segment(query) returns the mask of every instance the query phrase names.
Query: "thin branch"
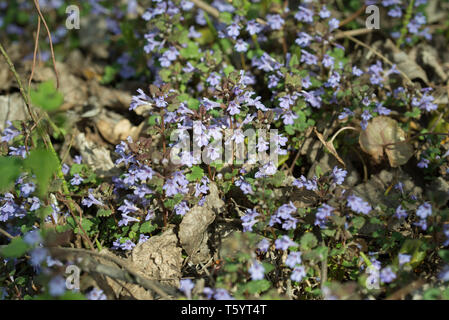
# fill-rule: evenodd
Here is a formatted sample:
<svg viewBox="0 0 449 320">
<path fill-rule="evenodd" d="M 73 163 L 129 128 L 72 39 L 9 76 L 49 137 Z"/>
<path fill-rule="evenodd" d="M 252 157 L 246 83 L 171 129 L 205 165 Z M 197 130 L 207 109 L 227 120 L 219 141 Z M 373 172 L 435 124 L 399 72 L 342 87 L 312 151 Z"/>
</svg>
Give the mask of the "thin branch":
<svg viewBox="0 0 449 320">
<path fill-rule="evenodd" d="M 59 88 L 59 78 L 58 73 L 56 67 L 56 61 L 55 59 L 53 46 L 51 34 L 44 17 L 42 14 L 38 0 L 34 0 L 34 3 L 40 17 L 40 18 L 44 24 L 44 25 L 46 29 L 49 40 L 52 59 L 53 64 L 56 77 L 56 87 Z"/>
<path fill-rule="evenodd" d="M 81 255 L 85 257 L 85 259 L 81 265 L 87 272 L 93 272 L 106 275 L 112 278 L 139 285 L 148 290 L 154 291 L 162 297 L 166 299 L 171 299 L 169 295 L 164 291 L 173 291 L 173 288 L 171 288 L 141 276 L 134 270 L 123 262 L 120 258 L 82 249 L 69 248 L 55 247 L 47 248 L 56 254 L 69 255 L 67 254 Z M 123 269 L 122 270 L 109 266 L 104 265 L 92 259 L 91 256 L 111 261 Z"/>
<path fill-rule="evenodd" d="M 32 120 L 36 123 L 36 120 L 31 108 L 28 97 L 22 84 L 20 77 L 17 72 L 10 58 L 3 47 L 1 43 L 0 44 L 0 51 L 6 60 L 7 65 L 8 64 L 9 68 L 14 75 L 15 78 L 19 87 L 20 92 L 25 103 L 27 108 L 27 110 Z"/>
<path fill-rule="evenodd" d="M 373 48 L 367 45 L 361 41 L 357 39 L 352 36 L 348 35 L 345 37 L 356 43 L 364 47 L 372 52 L 380 58 L 385 62 L 391 66 L 396 65 L 379 52 Z M 413 85 L 413 83 L 411 79 L 402 71 L 398 69 L 399 72 L 408 83 L 408 84 Z"/>
<path fill-rule="evenodd" d="M 41 22 L 41 18 L 39 16 L 38 19 L 38 24 L 36 34 L 34 51 L 33 58 L 33 63 L 31 72 L 30 77 L 28 83 L 28 94 L 30 94 L 31 88 L 31 84 L 34 74 L 36 63 L 37 52 L 38 50 L 39 38 Z"/>
<path fill-rule="evenodd" d="M 364 5 L 354 13 L 353 14 L 342 21 L 340 22 L 339 26 L 340 28 L 350 22 L 354 20 L 362 14 L 365 10 L 367 6 L 366 7 L 366 4 Z"/>
<path fill-rule="evenodd" d="M 11 235 L 11 234 L 4 230 L 5 229 L 0 228 L 0 234 L 2 234 L 8 238 L 10 239 L 14 239 L 15 237 Z"/>
<path fill-rule="evenodd" d="M 370 33 L 374 31 L 375 31 L 375 29 L 371 29 L 364 28 L 360 29 L 350 30 L 337 32 L 334 36 L 334 39 L 338 39 L 345 38 L 349 36 L 356 36 Z"/>
</svg>

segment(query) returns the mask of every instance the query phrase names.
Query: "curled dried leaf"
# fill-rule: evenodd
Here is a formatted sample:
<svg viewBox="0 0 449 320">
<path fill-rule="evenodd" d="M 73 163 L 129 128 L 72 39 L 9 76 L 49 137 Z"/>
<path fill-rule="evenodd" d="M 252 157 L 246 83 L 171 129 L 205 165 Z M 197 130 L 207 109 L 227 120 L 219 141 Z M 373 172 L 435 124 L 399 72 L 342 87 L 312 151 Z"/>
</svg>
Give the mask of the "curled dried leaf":
<svg viewBox="0 0 449 320">
<path fill-rule="evenodd" d="M 413 148 L 406 140 L 406 134 L 399 126 L 396 120 L 390 118 L 385 116 L 380 116 L 375 118 L 370 122 L 365 130 L 359 135 L 359 143 L 363 151 L 369 154 L 378 162 L 380 162 L 385 151 L 391 167 L 396 167 L 406 164 L 413 154 Z"/>
</svg>

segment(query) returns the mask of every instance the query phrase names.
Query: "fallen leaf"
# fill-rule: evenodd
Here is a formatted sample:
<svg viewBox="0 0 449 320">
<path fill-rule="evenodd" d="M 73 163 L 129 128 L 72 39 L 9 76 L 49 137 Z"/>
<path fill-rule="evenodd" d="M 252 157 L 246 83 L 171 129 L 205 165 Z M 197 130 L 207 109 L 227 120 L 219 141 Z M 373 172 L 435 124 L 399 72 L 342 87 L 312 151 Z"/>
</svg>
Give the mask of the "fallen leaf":
<svg viewBox="0 0 449 320">
<path fill-rule="evenodd" d="M 210 225 L 215 219 L 217 210 L 224 206 L 224 202 L 219 198 L 217 186 L 212 182 L 209 186 L 209 193 L 203 206 L 196 205 L 184 216 L 179 228 L 178 235 L 182 246 L 190 257 L 190 261 L 195 264 L 208 262 L 206 261 L 210 259 L 209 249 L 207 245 L 209 237 L 207 230 Z"/>
<path fill-rule="evenodd" d="M 399 126 L 396 120 L 390 118 L 385 116 L 379 116 L 371 120 L 366 129 L 367 130 L 362 131 L 359 137 L 359 143 L 363 151 L 369 154 L 374 158 L 376 162 L 380 162 L 384 154 L 384 150 L 392 167 L 397 167 L 406 163 L 413 156 L 413 148 L 406 140 L 406 134 Z"/>
<path fill-rule="evenodd" d="M 316 128 L 314 128 L 314 131 L 318 138 L 326 147 L 329 151 L 339 162 L 341 164 L 345 167 L 347 167 L 346 166 L 343 160 L 341 159 L 331 141 L 327 142 L 324 139 L 323 135 L 316 130 Z"/>
</svg>

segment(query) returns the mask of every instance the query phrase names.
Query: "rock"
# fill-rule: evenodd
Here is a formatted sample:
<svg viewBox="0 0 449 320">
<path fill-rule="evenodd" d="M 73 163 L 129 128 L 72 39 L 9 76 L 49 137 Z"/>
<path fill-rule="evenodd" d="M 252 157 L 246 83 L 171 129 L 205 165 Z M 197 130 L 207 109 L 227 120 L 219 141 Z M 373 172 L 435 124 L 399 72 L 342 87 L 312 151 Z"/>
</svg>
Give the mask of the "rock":
<svg viewBox="0 0 449 320">
<path fill-rule="evenodd" d="M 400 200 L 395 199 L 390 196 L 385 196 L 385 191 L 394 183 L 402 182 L 404 186 L 403 189 L 406 194 L 413 194 L 419 198 L 422 193 L 422 189 L 414 184 L 412 179 L 406 173 L 401 173 L 397 179 L 396 179 L 391 171 L 383 170 L 378 174 L 373 176 L 366 182 L 358 185 L 353 189 L 354 193 L 370 203 L 374 207 L 380 204 L 387 207 L 396 208 L 400 204 Z"/>
<path fill-rule="evenodd" d="M 207 231 L 208 228 L 215 219 L 218 212 L 224 205 L 224 202 L 220 199 L 217 187 L 215 183 L 211 182 L 209 185 L 209 195 L 206 196 L 206 200 L 203 206 L 196 205 L 184 216 L 179 228 L 178 234 L 182 247 L 190 257 L 190 261 L 195 264 L 205 263 L 211 258 L 208 246 L 209 235 Z"/>
<path fill-rule="evenodd" d="M 56 68 L 58 72 L 59 82 L 59 90 L 64 96 L 64 104 L 60 108 L 60 110 L 67 110 L 79 106 L 83 106 L 87 104 L 88 92 L 88 88 L 85 81 L 74 75 L 69 67 L 64 63 L 60 62 L 56 62 Z M 33 81 L 37 81 L 42 82 L 50 80 L 55 81 L 55 75 L 53 67 L 36 67 Z"/>
<path fill-rule="evenodd" d="M 149 279 L 153 279 L 174 287 L 179 287 L 179 280 L 182 275 L 181 271 L 183 259 L 182 256 L 182 249 L 178 245 L 178 239 L 171 227 L 160 235 L 151 237 L 150 239 L 145 242 L 139 244 L 133 249 L 130 260 L 134 268 L 143 276 Z"/>
<path fill-rule="evenodd" d="M 25 120 L 29 119 L 25 104 L 20 93 L 15 93 L 8 95 L 0 96 L 0 130 L 3 131 L 7 125 L 6 124 L 7 121 L 21 120 Z"/>
<path fill-rule="evenodd" d="M 96 174 L 101 177 L 110 177 L 118 174 L 117 169 L 111 159 L 110 152 L 106 148 L 97 146 L 94 142 L 89 141 L 86 137 L 84 133 L 76 134 L 75 141 L 75 146 L 79 151 L 82 157 L 84 162 L 91 167 Z"/>
</svg>

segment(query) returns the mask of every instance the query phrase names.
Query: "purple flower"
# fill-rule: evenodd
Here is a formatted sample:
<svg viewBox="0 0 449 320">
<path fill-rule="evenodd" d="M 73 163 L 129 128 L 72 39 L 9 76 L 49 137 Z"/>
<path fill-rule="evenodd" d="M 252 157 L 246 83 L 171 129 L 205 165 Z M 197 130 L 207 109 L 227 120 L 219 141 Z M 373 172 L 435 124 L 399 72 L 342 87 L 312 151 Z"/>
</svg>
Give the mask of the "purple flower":
<svg viewBox="0 0 449 320">
<path fill-rule="evenodd" d="M 208 77 L 206 81 L 210 84 L 210 86 L 214 87 L 219 85 L 221 81 L 221 77 L 216 72 L 212 72 L 214 73 L 211 73 L 209 77 Z"/>
<path fill-rule="evenodd" d="M 150 180 L 153 178 L 154 172 L 152 168 L 146 165 L 143 165 L 143 166 L 135 170 L 135 176 L 139 179 L 140 179 L 142 183 L 147 182 L 145 181 Z"/>
<path fill-rule="evenodd" d="M 82 156 L 80 155 L 76 155 L 73 160 L 75 162 L 73 163 L 80 164 L 82 163 Z"/>
<path fill-rule="evenodd" d="M 250 20 L 247 22 L 246 29 L 250 35 L 254 35 L 258 33 L 262 30 L 262 26 L 254 20 Z"/>
<path fill-rule="evenodd" d="M 70 181 L 71 185 L 76 186 L 76 185 L 80 185 L 83 181 L 83 180 L 80 176 L 79 174 L 74 174 L 73 178 Z"/>
<path fill-rule="evenodd" d="M 147 194 L 152 194 L 153 192 L 146 184 L 142 184 L 137 186 L 133 193 L 137 196 L 142 199 L 144 199 Z"/>
<path fill-rule="evenodd" d="M 347 199 L 347 206 L 351 208 L 351 210 L 357 213 L 368 214 L 372 209 L 370 205 L 360 197 L 354 195 L 350 195 Z"/>
<path fill-rule="evenodd" d="M 187 298 L 187 299 L 191 299 L 191 292 L 195 285 L 191 279 L 181 279 L 180 281 L 180 285 L 179 290 L 183 292 Z"/>
<path fill-rule="evenodd" d="M 257 248 L 262 252 L 267 252 L 270 246 L 270 242 L 265 238 L 263 239 L 257 244 Z"/>
<path fill-rule="evenodd" d="M 320 18 L 325 19 L 330 17 L 331 16 L 331 12 L 329 11 L 325 5 L 323 5 L 322 8 L 319 13 Z"/>
<path fill-rule="evenodd" d="M 35 191 L 35 187 L 36 188 L 34 183 L 30 182 L 31 183 L 26 183 L 22 184 L 20 188 L 21 194 L 24 197 L 28 197 L 31 193 Z"/>
<path fill-rule="evenodd" d="M 376 107 L 375 112 L 376 112 L 381 115 L 389 115 L 391 112 L 391 110 L 383 106 L 382 103 L 378 103 Z"/>
<path fill-rule="evenodd" d="M 388 11 L 388 15 L 394 18 L 400 18 L 402 15 L 402 11 L 400 7 L 397 6 L 393 8 Z"/>
<path fill-rule="evenodd" d="M 99 289 L 95 287 L 85 295 L 88 300 L 107 300 L 107 298 L 103 291 L 104 290 Z"/>
<path fill-rule="evenodd" d="M 252 227 L 258 222 L 255 218 L 259 216 L 259 213 L 254 209 L 247 209 L 244 215 L 241 217 L 243 229 L 243 232 L 253 232 Z"/>
<path fill-rule="evenodd" d="M 314 12 L 311 10 L 303 6 L 299 6 L 298 8 L 298 12 L 294 15 L 295 19 L 296 19 L 301 22 L 309 23 L 313 23 Z"/>
<path fill-rule="evenodd" d="M 285 21 L 284 20 L 280 15 L 276 14 L 268 14 L 266 17 L 268 26 L 273 30 L 280 30 L 282 27 Z"/>
<path fill-rule="evenodd" d="M 152 105 L 151 100 L 151 98 L 143 92 L 143 90 L 139 88 L 137 91 L 139 94 L 140 95 L 132 96 L 132 102 L 131 102 L 129 110 L 135 110 L 138 106 L 142 105 L 146 105 L 150 106 Z"/>
<path fill-rule="evenodd" d="M 19 156 L 23 158 L 24 159 L 26 158 L 27 154 L 25 146 L 19 146 L 18 148 L 11 146 L 9 147 L 9 151 L 10 151 L 8 155 L 13 156 Z"/>
<path fill-rule="evenodd" d="M 422 158 L 420 162 L 416 165 L 420 168 L 428 168 L 428 165 L 430 162 L 431 161 L 425 158 Z"/>
<path fill-rule="evenodd" d="M 297 265 L 301 264 L 302 260 L 301 257 L 302 253 L 300 251 L 296 251 L 294 252 L 290 252 L 286 259 L 285 263 L 288 267 L 293 268 Z"/>
<path fill-rule="evenodd" d="M 313 91 L 307 92 L 303 90 L 302 92 L 301 90 L 301 95 L 303 96 L 307 103 L 309 103 L 312 107 L 317 108 L 319 109 L 321 106 L 321 98 L 319 95 L 319 91 Z"/>
<path fill-rule="evenodd" d="M 339 120 L 342 120 L 350 116 L 353 116 L 354 114 L 354 112 L 347 108 L 345 108 L 344 107 L 343 112 L 340 113 L 338 117 Z"/>
<path fill-rule="evenodd" d="M 241 27 L 236 23 L 233 23 L 226 28 L 226 29 L 228 36 L 234 39 L 239 36 Z"/>
<path fill-rule="evenodd" d="M 230 115 L 235 115 L 240 113 L 240 107 L 235 101 L 231 101 L 228 106 L 227 111 L 228 111 Z"/>
<path fill-rule="evenodd" d="M 347 174 L 347 171 L 336 166 L 335 166 L 332 173 L 332 177 L 334 181 L 335 184 L 340 185 L 343 183 Z"/>
<path fill-rule="evenodd" d="M 334 30 L 339 28 L 340 21 L 338 19 L 334 18 L 332 18 L 329 22 L 329 31 L 332 32 Z"/>
<path fill-rule="evenodd" d="M 275 242 L 275 248 L 279 250 L 286 250 L 290 247 L 297 247 L 298 245 L 297 243 L 291 240 L 288 236 L 285 235 L 280 238 L 278 238 Z"/>
<path fill-rule="evenodd" d="M 246 181 L 245 181 L 243 177 L 238 178 L 240 179 L 235 180 L 235 185 L 239 187 L 245 195 L 248 194 L 253 194 L 254 192 L 252 189 L 252 188 L 251 184 Z"/>
<path fill-rule="evenodd" d="M 48 255 L 48 251 L 45 248 L 37 247 L 30 252 L 30 263 L 34 268 L 39 267 L 44 260 L 45 260 Z"/>
<path fill-rule="evenodd" d="M 306 276 L 306 272 L 304 266 L 296 266 L 293 270 L 291 276 L 291 280 L 297 282 L 301 282 L 302 279 Z"/>
<path fill-rule="evenodd" d="M 176 214 L 183 216 L 190 210 L 186 201 L 182 201 L 174 206 L 174 211 L 175 209 Z"/>
<path fill-rule="evenodd" d="M 219 300 L 233 300 L 232 296 L 228 293 L 226 289 L 222 288 L 217 288 L 214 295 L 214 299 Z"/>
<path fill-rule="evenodd" d="M 408 214 L 407 213 L 405 209 L 404 210 L 400 204 L 396 209 L 395 216 L 395 217 L 399 219 L 406 218 Z"/>
<path fill-rule="evenodd" d="M 327 54 L 325 54 L 322 61 L 324 67 L 329 68 L 333 66 L 335 61 L 335 59 Z"/>
<path fill-rule="evenodd" d="M 320 227 L 324 227 L 324 224 L 327 218 L 331 216 L 333 211 L 335 210 L 333 207 L 326 204 L 324 204 L 319 208 L 318 209 L 316 215 L 315 225 L 319 225 Z"/>
<path fill-rule="evenodd" d="M 339 73 L 335 71 L 333 71 L 329 77 L 327 82 L 325 84 L 326 88 L 327 87 L 335 88 L 338 87 L 341 79 L 341 77 Z"/>
<path fill-rule="evenodd" d="M 383 268 L 380 273 L 380 278 L 382 282 L 387 283 L 391 283 L 395 278 L 396 280 L 396 274 L 392 271 L 391 267 L 385 267 L 387 268 Z"/>
<path fill-rule="evenodd" d="M 285 112 L 282 116 L 283 121 L 284 125 L 292 125 L 294 124 L 294 120 L 298 118 L 298 115 L 292 111 L 288 110 L 290 111 Z"/>
<path fill-rule="evenodd" d="M 304 32 L 300 32 L 298 33 L 298 37 L 295 41 L 295 43 L 299 45 L 302 48 L 308 47 L 311 42 L 313 38 L 308 34 Z"/>
<path fill-rule="evenodd" d="M 268 176 L 273 175 L 276 173 L 277 169 L 273 162 L 271 161 L 261 167 L 257 173 L 256 171 L 255 178 L 259 178 Z"/>
<path fill-rule="evenodd" d="M 235 47 L 234 47 L 237 52 L 246 52 L 248 48 L 248 44 L 244 41 L 242 39 L 238 39 L 236 42 Z"/>
<path fill-rule="evenodd" d="M 163 190 L 165 190 L 167 196 L 170 197 L 175 195 L 179 193 L 185 194 L 189 191 L 187 186 L 189 182 L 188 181 L 182 173 L 183 172 L 177 171 L 173 176 L 173 178 L 166 181 L 163 187 Z"/>
<path fill-rule="evenodd" d="M 123 243 L 122 243 L 120 247 L 121 247 L 122 250 L 131 250 L 136 246 L 135 243 L 134 243 L 129 239 L 127 240 Z"/>
<path fill-rule="evenodd" d="M 42 238 L 40 234 L 40 230 L 38 229 L 37 229 L 29 231 L 27 234 L 26 233 L 23 239 L 28 245 L 33 246 L 42 242 Z"/>
<path fill-rule="evenodd" d="M 9 142 L 14 139 L 14 138 L 20 134 L 20 130 L 19 132 L 12 124 L 8 119 L 7 123 L 8 127 L 4 129 L 0 142 Z"/>
<path fill-rule="evenodd" d="M 141 234 L 140 233 L 139 238 L 138 244 L 143 243 L 149 240 L 149 236 L 143 235 L 145 234 Z"/>
<path fill-rule="evenodd" d="M 411 255 L 407 254 L 405 254 L 399 253 L 398 256 L 399 265 L 401 266 L 405 264 L 410 262 L 411 260 Z"/>
<path fill-rule="evenodd" d="M 364 72 L 356 66 L 353 66 L 352 70 L 352 74 L 358 77 L 362 75 Z"/>
<path fill-rule="evenodd" d="M 428 112 L 430 112 L 436 110 L 438 106 L 437 105 L 433 103 L 434 99 L 434 97 L 425 93 L 421 98 L 420 100 L 416 97 L 413 98 L 411 104 L 414 107 L 418 107 L 418 108 L 426 110 Z"/>
<path fill-rule="evenodd" d="M 254 280 L 261 280 L 264 278 L 264 274 L 265 270 L 262 264 L 257 261 L 254 260 L 248 271 L 251 275 L 251 279 Z"/>
<path fill-rule="evenodd" d="M 425 202 L 425 203 L 419 206 L 416 212 L 416 215 L 422 219 L 425 219 L 432 214 L 432 207 L 430 203 L 429 202 Z"/>
<path fill-rule="evenodd" d="M 427 221 L 424 219 L 423 219 L 418 222 L 412 224 L 414 225 L 421 228 L 423 231 L 427 230 Z"/>
<path fill-rule="evenodd" d="M 301 55 L 300 62 L 303 62 L 307 64 L 308 65 L 314 65 L 318 64 L 318 58 L 314 55 L 310 53 L 305 50 L 302 50 Z"/>
<path fill-rule="evenodd" d="M 139 210 L 133 203 L 126 199 L 124 200 L 124 204 L 119 207 L 118 210 L 123 212 L 123 214 L 126 214 L 135 212 Z"/>
<path fill-rule="evenodd" d="M 66 290 L 66 282 L 65 278 L 59 275 L 54 277 L 50 280 L 49 284 L 49 294 L 55 297 L 60 296 L 64 294 Z"/>
<path fill-rule="evenodd" d="M 136 218 L 128 216 L 127 214 L 123 213 L 121 214 L 122 218 L 118 223 L 119 226 L 126 226 L 131 222 L 139 222 L 140 220 Z"/>
<path fill-rule="evenodd" d="M 100 201 L 96 199 L 92 193 L 93 191 L 93 189 L 89 189 L 88 193 L 88 197 L 83 199 L 82 201 L 82 205 L 89 207 L 90 207 L 95 204 L 95 205 L 100 206 L 104 206 L 104 204 Z"/>
<path fill-rule="evenodd" d="M 70 169 L 70 165 L 69 167 L 68 165 L 64 163 L 62 166 L 62 171 L 64 175 L 67 175 Z"/>
<path fill-rule="evenodd" d="M 298 187 L 298 188 L 302 188 L 304 187 L 308 190 L 312 191 L 316 191 L 318 188 L 317 184 L 316 177 L 314 179 L 310 180 L 306 179 L 303 175 L 301 177 L 295 180 L 294 180 L 292 185 Z"/>
</svg>

